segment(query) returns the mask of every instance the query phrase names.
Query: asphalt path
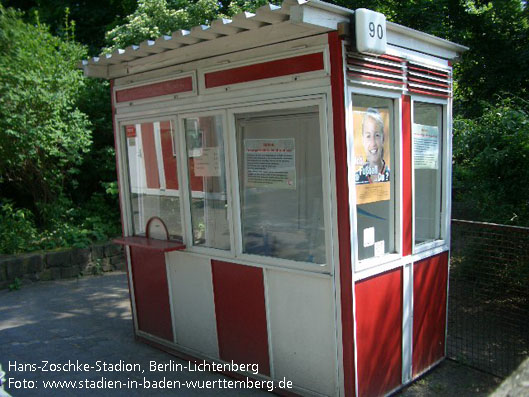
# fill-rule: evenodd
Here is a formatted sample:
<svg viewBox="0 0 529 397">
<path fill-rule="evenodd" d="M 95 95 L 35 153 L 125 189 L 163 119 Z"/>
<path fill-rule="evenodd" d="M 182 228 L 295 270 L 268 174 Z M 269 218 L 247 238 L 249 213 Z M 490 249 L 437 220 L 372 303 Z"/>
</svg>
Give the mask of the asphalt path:
<svg viewBox="0 0 529 397">
<path fill-rule="evenodd" d="M 194 396 L 246 396 L 271 395 L 264 391 L 235 384 L 235 380 L 213 372 L 188 370 L 189 363 L 137 341 L 134 337 L 126 275 L 122 272 L 114 272 L 99 276 L 90 276 L 77 279 L 35 283 L 22 286 L 20 290 L 11 292 L 4 290 L 0 291 L 0 365 L 5 374 L 4 389 L 11 396 L 148 396 L 171 395 Z M 151 371 L 151 362 L 161 365 L 162 371 Z"/>
</svg>

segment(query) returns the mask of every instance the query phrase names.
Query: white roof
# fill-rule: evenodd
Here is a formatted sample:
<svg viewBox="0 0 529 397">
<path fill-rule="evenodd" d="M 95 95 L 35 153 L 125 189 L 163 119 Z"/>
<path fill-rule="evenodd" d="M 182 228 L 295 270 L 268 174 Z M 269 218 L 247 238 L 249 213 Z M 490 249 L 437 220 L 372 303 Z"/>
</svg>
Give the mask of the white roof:
<svg viewBox="0 0 529 397">
<path fill-rule="evenodd" d="M 261 7 L 254 13 L 245 12 L 235 15 L 230 19 L 223 18 L 215 20 L 209 25 L 200 25 L 187 30 L 180 30 L 153 40 L 147 40 L 139 44 L 116 50 L 110 54 L 104 54 L 81 62 L 86 76 L 112 79 L 162 67 L 185 63 L 199 59 L 223 54 L 331 31 L 338 29 L 338 23 L 348 23 L 354 11 L 317 0 L 284 0 L 281 6 L 269 4 Z M 388 22 L 387 27 L 388 44 L 395 44 L 426 53 L 446 59 L 454 59 L 468 48 L 412 29 Z"/>
</svg>

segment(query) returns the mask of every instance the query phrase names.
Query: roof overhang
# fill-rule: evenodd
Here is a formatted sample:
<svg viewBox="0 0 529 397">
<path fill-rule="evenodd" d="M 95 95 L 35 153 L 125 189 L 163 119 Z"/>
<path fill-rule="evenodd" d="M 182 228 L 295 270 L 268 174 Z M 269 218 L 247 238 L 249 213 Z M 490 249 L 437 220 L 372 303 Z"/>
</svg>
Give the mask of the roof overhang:
<svg viewBox="0 0 529 397">
<path fill-rule="evenodd" d="M 147 40 L 139 44 L 116 50 L 110 54 L 104 54 L 81 62 L 86 76 L 111 79 L 169 66 L 186 63 L 201 59 L 258 47 L 337 30 L 340 24 L 348 24 L 354 11 L 317 0 L 286 0 L 279 6 L 268 4 L 261 7 L 254 13 L 245 12 L 235 15 L 230 19 L 220 19 L 213 21 L 209 26 L 203 25 L 196 26 L 188 30 L 180 30 L 153 40 Z M 412 29 L 388 22 L 388 44 L 415 50 L 448 59 L 454 59 L 468 48 Z"/>
</svg>

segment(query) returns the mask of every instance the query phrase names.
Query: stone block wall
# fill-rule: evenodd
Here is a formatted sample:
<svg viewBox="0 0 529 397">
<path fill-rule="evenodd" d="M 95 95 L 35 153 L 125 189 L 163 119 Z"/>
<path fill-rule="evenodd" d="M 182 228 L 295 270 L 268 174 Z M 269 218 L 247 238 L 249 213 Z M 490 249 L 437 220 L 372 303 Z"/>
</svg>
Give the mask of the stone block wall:
<svg viewBox="0 0 529 397">
<path fill-rule="evenodd" d="M 6 288 L 18 278 L 22 282 L 45 280 L 53 280 L 76 277 L 80 275 L 86 275 L 115 270 L 125 270 L 126 264 L 122 246 L 111 243 L 104 243 L 94 245 L 88 248 L 78 249 L 69 249 L 54 251 L 0 256 L 0 289 Z"/>
</svg>

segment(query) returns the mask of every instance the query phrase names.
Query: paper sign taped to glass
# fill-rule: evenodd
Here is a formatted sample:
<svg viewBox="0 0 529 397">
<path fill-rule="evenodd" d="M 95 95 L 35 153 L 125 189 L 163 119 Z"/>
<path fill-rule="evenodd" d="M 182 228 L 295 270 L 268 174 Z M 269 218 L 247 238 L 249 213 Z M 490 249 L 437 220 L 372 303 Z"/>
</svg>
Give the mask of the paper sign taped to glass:
<svg viewBox="0 0 529 397">
<path fill-rule="evenodd" d="M 413 124 L 413 139 L 414 161 L 414 169 L 438 169 L 439 144 L 439 130 L 437 126 L 424 125 L 418 124 Z"/>
<path fill-rule="evenodd" d="M 210 177 L 220 177 L 221 175 L 219 148 L 217 147 L 207 147 L 201 149 L 201 155 L 197 157 L 194 157 L 194 172 L 195 176 Z"/>
<path fill-rule="evenodd" d="M 245 183 L 246 187 L 284 189 L 296 189 L 295 138 L 287 139 L 244 139 L 244 146 L 245 176 Z"/>
<path fill-rule="evenodd" d="M 371 203 L 381 201 L 390 200 L 391 189 L 390 180 L 390 149 L 389 145 L 390 139 L 390 113 L 388 108 L 376 108 L 354 107 L 353 116 L 355 176 L 356 194 L 357 205 Z"/>
</svg>

